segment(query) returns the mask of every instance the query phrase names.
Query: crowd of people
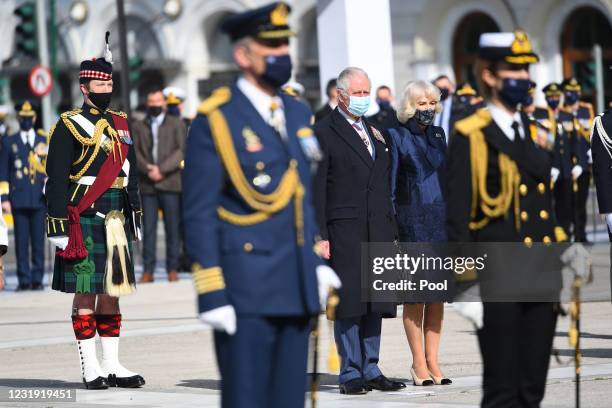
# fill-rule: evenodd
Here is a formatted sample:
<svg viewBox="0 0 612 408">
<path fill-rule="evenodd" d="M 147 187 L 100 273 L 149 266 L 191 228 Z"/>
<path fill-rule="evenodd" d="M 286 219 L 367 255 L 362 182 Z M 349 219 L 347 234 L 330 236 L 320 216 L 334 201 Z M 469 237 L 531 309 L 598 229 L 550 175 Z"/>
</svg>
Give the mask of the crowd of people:
<svg viewBox="0 0 612 408">
<path fill-rule="evenodd" d="M 42 289 L 44 230 L 56 250 L 52 289 L 74 294 L 71 318 L 80 353 L 83 382 L 88 389 L 144 386 L 145 379 L 118 363 L 118 345 L 121 322 L 119 298 L 135 289 L 132 242 L 143 238 L 144 271 L 139 283 L 154 281 L 158 212 L 163 213 L 168 281 L 177 281 L 183 251 L 189 256 L 201 320 L 215 329 L 215 350 L 222 379 L 223 407 L 303 407 L 310 318 L 324 308 L 331 288 L 338 292 L 340 302 L 335 310 L 334 334 L 341 360 L 339 387 L 343 394 L 364 394 L 372 390 L 395 391 L 406 387 L 405 383 L 387 378 L 378 367 L 382 319 L 396 317 L 398 304 L 363 301 L 361 278 L 361 244 L 365 242 L 561 242 L 569 239 L 585 243 L 586 202 L 591 177 L 590 134 L 594 119 L 592 106 L 580 100 L 580 85 L 575 78 L 542 87 L 548 107 L 534 107 L 533 95 L 539 87 L 529 79 L 529 65 L 539 62 L 525 32 L 482 34 L 475 69 L 476 84 L 456 84 L 447 76 L 407 82 L 397 104 L 389 86 L 379 86 L 372 95 L 370 78 L 364 69 L 348 66 L 326 85 L 328 101 L 315 115 L 299 98 L 299 84 L 283 87 L 290 78 L 288 5 L 277 3 L 226 18 L 221 28 L 232 39 L 234 59 L 241 73 L 236 82 L 215 92 L 201 104 L 191 124 L 180 117 L 181 90 L 156 87 L 147 92 L 145 119 L 133 122 L 123 113 L 108 109 L 112 90 L 112 55 L 82 62 L 79 79 L 84 102 L 81 108 L 63 113 L 48 138 L 34 131 L 36 116 L 29 101 L 18 107 L 19 132 L 1 137 L 0 180 L 3 184 L 2 209 L 14 218 L 19 290 Z M 555 302 L 485 302 L 476 324 L 484 368 L 482 407 L 520 406 L 537 408 L 542 400 L 558 310 Z M 438 362 L 446 298 L 404 304 L 402 319 L 413 360 L 409 369 L 415 386 L 452 384 Z M 102 365 L 96 360 L 95 332 L 103 343 Z M 380 109 L 373 115 L 367 116 L 373 98 Z M 6 239 L 0 233 L 0 252 L 6 252 Z"/>
</svg>

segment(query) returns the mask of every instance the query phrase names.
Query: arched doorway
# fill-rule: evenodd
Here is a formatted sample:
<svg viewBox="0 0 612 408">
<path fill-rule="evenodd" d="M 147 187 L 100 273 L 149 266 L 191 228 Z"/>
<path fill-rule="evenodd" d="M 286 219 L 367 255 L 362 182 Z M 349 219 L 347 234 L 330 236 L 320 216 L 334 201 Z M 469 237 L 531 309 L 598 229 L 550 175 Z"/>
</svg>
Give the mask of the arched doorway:
<svg viewBox="0 0 612 408">
<path fill-rule="evenodd" d="M 596 43 L 602 47 L 604 87 L 604 102 L 607 107 L 612 99 L 612 76 L 608 67 L 612 65 L 612 28 L 608 19 L 601 11 L 592 7 L 580 7 L 573 11 L 565 20 L 561 34 L 561 46 L 563 61 L 563 78 L 574 76 L 581 82 L 583 98 L 595 104 L 597 94 L 595 72 L 595 63 L 593 53 L 593 48 Z"/>
<path fill-rule="evenodd" d="M 473 67 L 478 54 L 478 47 L 480 35 L 486 32 L 500 32 L 498 24 L 488 14 L 481 12 L 473 12 L 464 16 L 457 25 L 453 38 L 453 65 L 455 76 L 457 82 L 470 82 L 473 86 L 477 85 L 474 76 Z"/>
</svg>

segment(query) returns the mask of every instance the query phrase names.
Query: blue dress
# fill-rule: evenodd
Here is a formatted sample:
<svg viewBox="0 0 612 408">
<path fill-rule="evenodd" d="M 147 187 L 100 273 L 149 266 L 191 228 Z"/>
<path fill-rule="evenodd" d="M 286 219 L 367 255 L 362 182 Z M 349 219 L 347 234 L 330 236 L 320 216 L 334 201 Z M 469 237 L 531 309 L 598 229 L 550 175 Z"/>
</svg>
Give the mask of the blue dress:
<svg viewBox="0 0 612 408">
<path fill-rule="evenodd" d="M 443 242 L 447 241 L 446 228 L 446 205 L 444 197 L 444 171 L 446 159 L 446 141 L 444 131 L 441 127 L 430 125 L 424 131 L 419 127 L 414 119 L 410 119 L 405 125 L 388 130 L 393 141 L 391 183 L 392 199 L 396 214 L 401 242 Z"/>
</svg>

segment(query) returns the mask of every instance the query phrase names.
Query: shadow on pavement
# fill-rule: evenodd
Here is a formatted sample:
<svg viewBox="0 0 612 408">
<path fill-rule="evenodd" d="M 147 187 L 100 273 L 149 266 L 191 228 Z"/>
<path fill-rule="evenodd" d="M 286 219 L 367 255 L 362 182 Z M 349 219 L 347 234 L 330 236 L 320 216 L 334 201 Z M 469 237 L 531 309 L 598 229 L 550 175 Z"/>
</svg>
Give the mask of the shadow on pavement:
<svg viewBox="0 0 612 408">
<path fill-rule="evenodd" d="M 200 388 L 221 391 L 221 380 L 193 379 L 187 380 L 181 380 L 181 382 L 175 385 L 178 386 L 192 388 Z"/>
<path fill-rule="evenodd" d="M 0 378 L 0 386 L 19 388 L 56 388 L 67 389 L 65 388 L 74 389 L 84 389 L 83 382 L 68 382 L 59 380 L 39 379 L 30 379 L 8 378 Z"/>
</svg>

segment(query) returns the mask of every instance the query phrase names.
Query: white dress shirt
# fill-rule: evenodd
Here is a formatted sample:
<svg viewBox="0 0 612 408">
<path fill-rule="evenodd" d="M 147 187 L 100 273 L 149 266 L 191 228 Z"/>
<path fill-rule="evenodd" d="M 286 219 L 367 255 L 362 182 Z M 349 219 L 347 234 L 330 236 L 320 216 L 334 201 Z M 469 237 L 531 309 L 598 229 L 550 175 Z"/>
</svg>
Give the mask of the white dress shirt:
<svg viewBox="0 0 612 408">
<path fill-rule="evenodd" d="M 27 131 L 20 130 L 20 133 L 21 139 L 24 144 L 25 145 L 29 144 L 32 149 L 34 148 L 34 145 L 36 133 L 35 133 L 34 129 L 30 129 L 30 130 L 26 132 Z"/>
<path fill-rule="evenodd" d="M 356 119 L 355 119 L 350 116 L 339 107 L 339 111 L 345 118 L 351 126 L 358 134 L 366 146 L 369 153 L 372 158 L 374 158 L 374 150 L 373 143 L 366 129 L 365 130 L 365 125 L 361 117 Z"/>
<path fill-rule="evenodd" d="M 152 145 L 152 152 L 153 160 L 157 165 L 158 159 L 158 147 L 159 137 L 158 139 L 159 128 L 163 122 L 165 118 L 165 114 L 163 113 L 155 117 L 151 117 Z"/>
<path fill-rule="evenodd" d="M 240 77 L 237 82 L 237 86 L 240 90 L 248 99 L 265 122 L 271 126 L 280 134 L 283 139 L 287 139 L 287 133 L 285 123 L 285 118 L 282 100 L 278 95 L 272 96 L 269 95 L 247 80 L 243 77 Z M 277 106 L 274 110 L 270 107 Z"/>
<path fill-rule="evenodd" d="M 491 103 L 487 103 L 487 108 L 491 114 L 492 118 L 505 135 L 512 141 L 514 141 L 514 130 L 512 126 L 515 121 L 519 124 L 518 128 L 521 139 L 525 140 L 525 134 L 523 124 L 521 118 L 520 112 L 518 110 L 513 114 Z"/>
</svg>

